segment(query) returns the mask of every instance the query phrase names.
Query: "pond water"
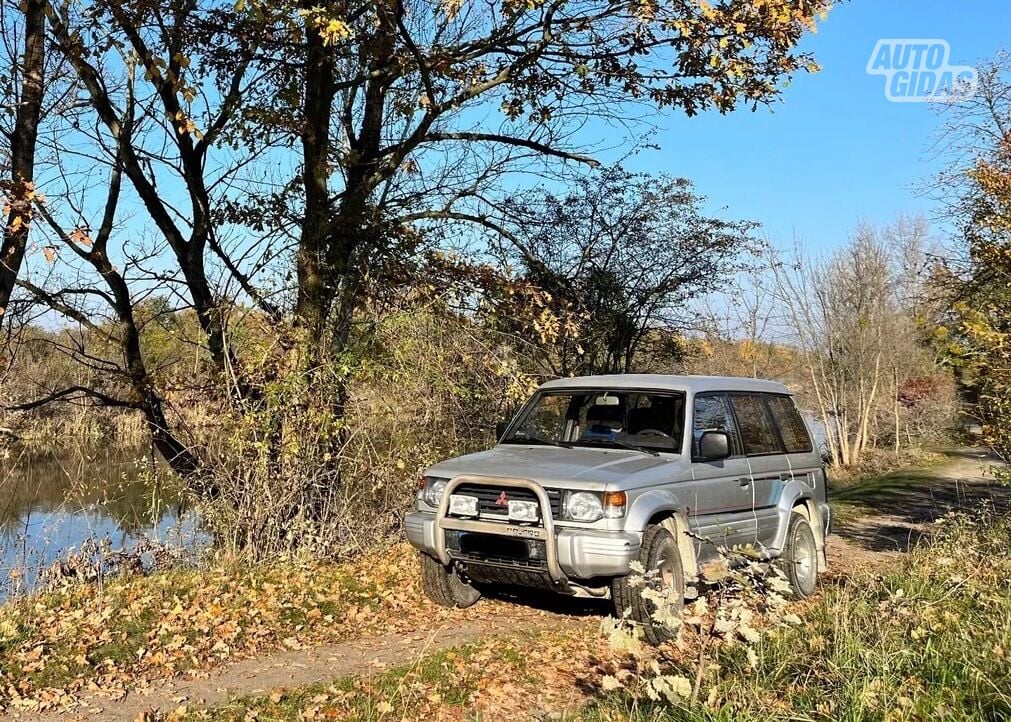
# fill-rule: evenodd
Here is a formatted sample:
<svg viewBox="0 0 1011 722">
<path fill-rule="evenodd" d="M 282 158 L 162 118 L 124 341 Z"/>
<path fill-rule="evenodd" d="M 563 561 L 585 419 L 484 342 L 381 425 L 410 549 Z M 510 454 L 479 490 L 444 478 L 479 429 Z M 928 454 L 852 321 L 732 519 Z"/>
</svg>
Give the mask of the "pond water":
<svg viewBox="0 0 1011 722">
<path fill-rule="evenodd" d="M 148 450 L 103 449 L 98 451 L 36 450 L 13 446 L 0 448 L 0 599 L 34 589 L 42 571 L 90 541 L 106 542 L 112 550 L 131 550 L 143 541 L 159 542 L 186 551 L 194 551 L 207 542 L 195 512 L 187 503 L 177 482 Z"/>
</svg>

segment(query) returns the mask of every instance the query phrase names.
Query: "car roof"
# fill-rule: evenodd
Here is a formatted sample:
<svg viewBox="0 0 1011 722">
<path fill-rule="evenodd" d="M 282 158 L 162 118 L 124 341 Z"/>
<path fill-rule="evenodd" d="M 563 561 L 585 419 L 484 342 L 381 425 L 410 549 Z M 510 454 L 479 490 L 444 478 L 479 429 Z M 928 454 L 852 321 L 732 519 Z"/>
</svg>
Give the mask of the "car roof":
<svg viewBox="0 0 1011 722">
<path fill-rule="evenodd" d="M 651 374 L 616 374 L 563 378 L 546 382 L 540 386 L 541 390 L 584 388 L 599 388 L 673 390 L 694 393 L 713 391 L 726 391 L 761 392 L 781 394 L 793 394 L 788 388 L 780 383 L 767 380 L 741 377 Z"/>
</svg>

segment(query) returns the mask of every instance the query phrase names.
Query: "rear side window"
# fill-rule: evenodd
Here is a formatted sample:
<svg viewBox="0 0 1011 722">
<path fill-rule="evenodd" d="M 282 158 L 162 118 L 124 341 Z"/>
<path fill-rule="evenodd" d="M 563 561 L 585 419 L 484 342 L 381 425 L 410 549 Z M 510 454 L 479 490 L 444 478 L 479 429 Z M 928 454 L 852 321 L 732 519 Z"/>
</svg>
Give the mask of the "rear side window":
<svg viewBox="0 0 1011 722">
<path fill-rule="evenodd" d="M 770 396 L 768 399 L 769 407 L 778 426 L 788 453 L 804 453 L 813 451 L 813 446 L 805 423 L 792 398 L 784 396 Z"/>
<path fill-rule="evenodd" d="M 785 453 L 779 436 L 770 414 L 762 397 L 757 395 L 732 395 L 731 400 L 740 429 L 740 434 L 746 455 L 753 455 Z"/>
<path fill-rule="evenodd" d="M 738 455 L 742 453 L 737 437 L 733 416 L 730 411 L 726 397 L 722 395 L 696 395 L 693 421 L 694 453 L 698 453 L 698 443 L 704 431 L 711 430 L 720 430 L 728 433 L 731 443 L 731 455 Z"/>
</svg>

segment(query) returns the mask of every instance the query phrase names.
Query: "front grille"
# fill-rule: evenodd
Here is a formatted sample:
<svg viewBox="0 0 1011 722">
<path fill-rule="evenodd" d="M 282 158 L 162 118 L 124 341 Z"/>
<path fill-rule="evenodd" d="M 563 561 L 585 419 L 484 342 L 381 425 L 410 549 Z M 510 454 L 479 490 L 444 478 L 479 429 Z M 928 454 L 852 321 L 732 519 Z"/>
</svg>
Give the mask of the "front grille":
<svg viewBox="0 0 1011 722">
<path fill-rule="evenodd" d="M 532 490 L 521 487 L 504 487 L 500 486 L 466 483 L 457 487 L 453 493 L 477 497 L 479 514 L 491 514 L 506 515 L 508 511 L 507 506 L 496 503 L 503 491 L 510 500 L 538 502 L 538 498 Z M 551 509 L 552 518 L 560 518 L 561 494 L 559 489 L 545 489 Z"/>
<path fill-rule="evenodd" d="M 528 559 L 522 560 L 509 557 L 498 557 L 491 555 L 460 553 L 454 553 L 453 558 L 464 563 L 469 562 L 484 565 L 501 566 L 511 568 L 527 568 L 539 570 L 546 569 L 547 565 L 545 560 Z"/>
</svg>

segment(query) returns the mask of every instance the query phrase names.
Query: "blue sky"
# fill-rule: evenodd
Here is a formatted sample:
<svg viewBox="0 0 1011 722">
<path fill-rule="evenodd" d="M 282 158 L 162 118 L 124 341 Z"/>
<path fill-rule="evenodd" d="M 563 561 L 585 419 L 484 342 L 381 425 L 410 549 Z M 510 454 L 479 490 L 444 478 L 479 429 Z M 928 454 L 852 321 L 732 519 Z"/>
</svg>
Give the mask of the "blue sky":
<svg viewBox="0 0 1011 722">
<path fill-rule="evenodd" d="M 951 44 L 951 63 L 974 65 L 1003 49 L 1011 49 L 1011 3 L 994 0 L 853 0 L 836 8 L 802 47 L 813 52 L 823 69 L 814 75 L 799 74 L 772 110 L 738 111 L 725 117 L 715 113 L 689 118 L 674 115 L 658 120 L 660 151 L 645 151 L 626 163 L 633 170 L 665 171 L 692 179 L 714 208 L 727 207 L 726 216 L 760 221 L 770 239 L 778 245 L 791 245 L 794 236 L 811 248 L 830 248 L 843 242 L 858 221 L 887 222 L 900 213 L 921 213 L 931 219 L 937 209 L 916 189 L 939 168 L 939 160 L 930 150 L 940 124 L 935 108 L 923 103 L 890 103 L 884 95 L 885 78 L 866 74 L 866 64 L 878 38 L 943 38 Z"/>
</svg>

